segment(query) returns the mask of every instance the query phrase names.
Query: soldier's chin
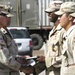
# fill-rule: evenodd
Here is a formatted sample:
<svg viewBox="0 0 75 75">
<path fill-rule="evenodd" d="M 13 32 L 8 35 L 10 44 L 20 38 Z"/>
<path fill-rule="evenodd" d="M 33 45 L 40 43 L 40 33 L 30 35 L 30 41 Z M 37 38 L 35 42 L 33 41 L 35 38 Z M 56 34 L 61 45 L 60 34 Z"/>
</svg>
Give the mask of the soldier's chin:
<svg viewBox="0 0 75 75">
<path fill-rule="evenodd" d="M 54 22 L 51 18 L 50 20 L 49 18 L 50 22 Z"/>
<path fill-rule="evenodd" d="M 64 28 L 64 27 L 60 22 L 61 27 Z"/>
<path fill-rule="evenodd" d="M 50 22 L 52 22 L 52 18 L 50 16 L 49 18 Z"/>
<path fill-rule="evenodd" d="M 51 17 L 48 18 L 51 19 Z"/>
</svg>

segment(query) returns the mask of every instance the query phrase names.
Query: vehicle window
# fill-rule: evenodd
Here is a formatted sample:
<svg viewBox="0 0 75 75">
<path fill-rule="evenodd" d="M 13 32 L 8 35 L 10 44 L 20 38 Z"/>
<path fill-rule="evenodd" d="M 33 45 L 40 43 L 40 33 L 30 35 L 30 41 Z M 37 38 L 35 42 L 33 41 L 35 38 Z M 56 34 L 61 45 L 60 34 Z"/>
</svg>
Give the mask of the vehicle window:
<svg viewBox="0 0 75 75">
<path fill-rule="evenodd" d="M 21 30 L 23 29 L 19 30 L 15 29 L 10 29 L 11 34 L 12 34 L 14 39 L 17 38 L 30 38 L 29 32 L 26 30 Z"/>
</svg>

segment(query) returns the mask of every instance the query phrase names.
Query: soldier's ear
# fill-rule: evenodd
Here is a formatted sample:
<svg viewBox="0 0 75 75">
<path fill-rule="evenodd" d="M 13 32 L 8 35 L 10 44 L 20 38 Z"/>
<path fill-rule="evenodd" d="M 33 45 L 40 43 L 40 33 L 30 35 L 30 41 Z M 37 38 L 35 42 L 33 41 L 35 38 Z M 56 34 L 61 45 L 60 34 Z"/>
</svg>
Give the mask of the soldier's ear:
<svg viewBox="0 0 75 75">
<path fill-rule="evenodd" d="M 73 17 L 69 15 L 69 20 L 74 20 L 74 18 Z"/>
</svg>

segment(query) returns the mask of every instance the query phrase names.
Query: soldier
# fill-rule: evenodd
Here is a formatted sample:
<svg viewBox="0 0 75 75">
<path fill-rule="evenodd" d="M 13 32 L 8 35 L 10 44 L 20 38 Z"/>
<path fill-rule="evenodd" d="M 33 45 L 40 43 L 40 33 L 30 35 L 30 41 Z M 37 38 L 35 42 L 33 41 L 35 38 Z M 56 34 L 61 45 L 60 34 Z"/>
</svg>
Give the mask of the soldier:
<svg viewBox="0 0 75 75">
<path fill-rule="evenodd" d="M 10 33 L 7 28 L 10 24 L 11 20 L 11 17 L 14 16 L 10 13 L 12 9 L 12 7 L 11 7 L 3 2 L 4 3 L 0 3 L 0 75 L 20 75 L 19 72 L 19 70 L 24 72 L 27 73 L 31 73 L 31 71 L 28 71 L 30 70 L 24 67 L 23 68 L 20 62 L 16 60 L 16 56 L 18 55 L 18 50 L 17 46 L 14 41 Z"/>
<path fill-rule="evenodd" d="M 59 65 L 60 62 L 59 61 L 55 61 L 56 57 L 58 58 L 59 57 L 61 53 L 61 48 L 62 50 L 61 46 L 62 48 L 62 38 L 63 30 L 61 26 L 57 24 L 59 23 L 58 19 L 58 16 L 53 13 L 58 10 L 59 10 L 60 6 L 62 2 L 63 1 L 53 1 L 52 3 L 51 1 L 49 8 L 45 10 L 46 14 L 47 12 L 51 23 L 52 21 L 54 24 L 54 26 L 49 35 L 48 46 L 48 51 L 46 56 L 40 56 L 36 59 L 40 62 L 45 62 L 47 70 L 47 75 L 59 75 L 60 73 L 60 65 L 59 67 L 60 63 Z M 40 69 L 39 70 L 35 69 L 35 70 L 37 73 Z M 42 68 L 42 64 L 40 67 Z"/>
<path fill-rule="evenodd" d="M 55 12 L 55 14 L 59 15 L 60 19 L 60 24 L 66 31 L 63 36 L 63 45 L 62 56 L 63 54 L 62 60 L 61 71 L 61 75 L 75 75 L 75 25 L 73 25 L 73 22 L 75 18 L 75 2 L 66 2 L 62 4 L 59 11 Z"/>
</svg>

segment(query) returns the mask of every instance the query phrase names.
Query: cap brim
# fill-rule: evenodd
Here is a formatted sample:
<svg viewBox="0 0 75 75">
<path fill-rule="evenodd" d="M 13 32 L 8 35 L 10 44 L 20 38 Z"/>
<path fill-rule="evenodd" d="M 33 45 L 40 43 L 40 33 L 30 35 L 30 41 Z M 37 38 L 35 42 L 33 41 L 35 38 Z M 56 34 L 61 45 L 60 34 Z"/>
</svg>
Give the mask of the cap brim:
<svg viewBox="0 0 75 75">
<path fill-rule="evenodd" d="M 61 15 L 65 13 L 64 12 L 58 11 L 54 13 L 57 15 Z"/>
<path fill-rule="evenodd" d="M 10 13 L 5 16 L 9 17 L 13 17 L 14 15 Z"/>
<path fill-rule="evenodd" d="M 73 16 L 71 17 L 75 17 L 75 13 L 73 13 L 69 15 Z"/>
<path fill-rule="evenodd" d="M 44 11 L 47 13 L 53 12 L 55 9 L 48 8 Z"/>
<path fill-rule="evenodd" d="M 0 13 L 6 14 L 7 17 L 13 17 L 14 15 L 6 11 L 1 11 Z"/>
</svg>

